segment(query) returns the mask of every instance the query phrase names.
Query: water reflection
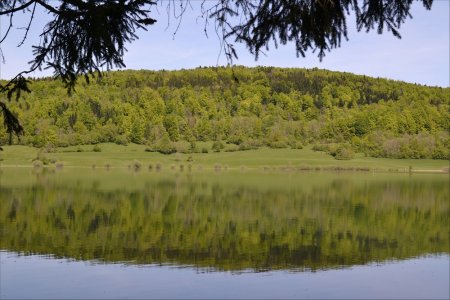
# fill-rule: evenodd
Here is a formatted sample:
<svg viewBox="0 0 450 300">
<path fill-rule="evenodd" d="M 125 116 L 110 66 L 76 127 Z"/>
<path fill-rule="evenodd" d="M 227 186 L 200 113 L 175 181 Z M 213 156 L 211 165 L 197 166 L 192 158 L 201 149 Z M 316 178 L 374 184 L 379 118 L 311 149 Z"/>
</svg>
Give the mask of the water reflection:
<svg viewBox="0 0 450 300">
<path fill-rule="evenodd" d="M 142 181 L 142 186 L 131 189 L 121 176 L 122 185 L 102 186 L 109 179 L 102 176 L 85 184 L 69 179 L 63 180 L 50 177 L 41 177 L 25 185 L 17 186 L 5 184 L 0 185 L 0 249 L 28 254 L 44 254 L 75 259 L 138 264 L 168 264 L 206 268 L 211 270 L 256 271 L 287 269 L 296 271 L 334 268 L 377 261 L 408 258 L 428 254 L 449 253 L 448 218 L 450 210 L 448 182 L 446 177 L 436 177 L 431 180 L 414 179 L 404 176 L 386 179 L 370 177 L 363 180 L 357 176 L 335 176 L 327 180 L 300 175 L 277 186 L 269 185 L 273 178 L 259 178 L 256 184 L 247 184 L 244 177 L 233 181 L 207 178 L 142 175 L 138 178 L 128 178 L 129 182 Z"/>
</svg>

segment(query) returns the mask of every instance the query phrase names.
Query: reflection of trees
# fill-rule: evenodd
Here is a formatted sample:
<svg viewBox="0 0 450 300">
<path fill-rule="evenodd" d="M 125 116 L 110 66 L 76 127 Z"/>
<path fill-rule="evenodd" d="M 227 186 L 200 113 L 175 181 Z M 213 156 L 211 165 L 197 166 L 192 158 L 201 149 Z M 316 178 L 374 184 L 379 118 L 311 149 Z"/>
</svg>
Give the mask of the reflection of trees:
<svg viewBox="0 0 450 300">
<path fill-rule="evenodd" d="M 339 181 L 307 191 L 300 188 L 264 190 L 242 186 L 225 187 L 205 182 L 175 182 L 166 179 L 148 183 L 142 191 L 113 190 L 107 191 L 92 188 L 55 186 L 38 184 L 27 188 L 0 188 L 1 222 L 0 240 L 3 249 L 28 253 L 43 253 L 80 259 L 103 259 L 110 262 L 131 261 L 138 263 L 175 263 L 230 270 L 251 269 L 261 270 L 279 268 L 301 269 L 305 268 L 316 269 L 364 263 L 394 258 L 398 259 L 430 253 L 448 252 L 449 239 L 447 230 L 449 210 L 447 181 L 443 180 L 434 182 L 415 182 L 409 181 L 375 182 L 356 186 L 349 181 Z"/>
</svg>

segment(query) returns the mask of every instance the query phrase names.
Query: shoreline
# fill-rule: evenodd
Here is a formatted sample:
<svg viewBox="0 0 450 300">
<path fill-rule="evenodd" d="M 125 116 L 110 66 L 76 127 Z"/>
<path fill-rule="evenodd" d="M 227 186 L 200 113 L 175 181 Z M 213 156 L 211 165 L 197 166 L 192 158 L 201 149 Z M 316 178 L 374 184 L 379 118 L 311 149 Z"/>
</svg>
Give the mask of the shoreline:
<svg viewBox="0 0 450 300">
<path fill-rule="evenodd" d="M 125 166 L 106 166 L 94 165 L 90 166 L 76 165 L 64 165 L 62 161 L 60 165 L 53 164 L 40 166 L 26 165 L 13 165 L 15 164 L 6 165 L 0 164 L 0 170 L 5 169 L 29 169 L 37 172 L 42 171 L 61 171 L 64 169 L 70 169 L 74 170 L 79 169 L 90 169 L 94 171 L 98 171 L 127 170 L 135 173 L 139 172 L 158 173 L 164 172 L 179 173 L 220 172 L 232 172 L 236 171 L 247 172 L 274 173 L 321 173 L 319 172 L 336 173 L 346 172 L 349 173 L 369 173 L 404 174 L 450 174 L 450 170 L 445 168 L 441 169 L 413 169 L 403 168 L 391 169 L 381 168 L 359 167 L 327 166 L 307 166 L 303 165 L 299 166 L 290 165 L 256 166 L 247 166 L 231 167 L 219 165 L 212 166 L 192 165 L 188 168 L 185 164 L 174 164 L 168 165 L 162 164 L 159 170 L 143 166 L 137 167 L 131 165 Z"/>
<path fill-rule="evenodd" d="M 186 153 L 176 153 L 168 155 L 145 151 L 146 145 L 131 144 L 126 146 L 107 143 L 108 144 L 99 144 L 99 151 L 93 151 L 92 146 L 88 145 L 81 146 L 81 152 L 65 152 L 58 148 L 56 151 L 46 152 L 41 149 L 27 146 L 5 146 L 4 150 L 0 152 L 0 169 L 11 169 L 15 168 L 35 170 L 42 169 L 52 170 L 75 169 L 110 170 L 114 169 L 147 172 L 166 171 L 180 173 L 207 171 L 219 172 L 234 171 L 255 171 L 263 173 L 328 172 L 381 173 L 396 173 L 449 174 L 450 166 L 448 160 L 416 159 L 399 159 L 367 157 L 362 154 L 357 154 L 354 159 L 344 160 L 338 160 L 323 152 L 315 151 L 308 147 L 301 149 L 284 148 L 280 149 L 263 148 L 252 150 L 232 152 Z"/>
</svg>

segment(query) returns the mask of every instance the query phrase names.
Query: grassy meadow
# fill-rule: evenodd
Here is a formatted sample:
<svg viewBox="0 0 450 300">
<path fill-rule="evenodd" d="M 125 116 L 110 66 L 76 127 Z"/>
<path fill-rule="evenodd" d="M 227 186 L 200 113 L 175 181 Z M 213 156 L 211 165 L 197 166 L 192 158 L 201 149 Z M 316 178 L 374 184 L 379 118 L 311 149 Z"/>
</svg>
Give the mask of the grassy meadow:
<svg viewBox="0 0 450 300">
<path fill-rule="evenodd" d="M 425 172 L 448 173 L 450 163 L 446 160 L 416 159 L 394 159 L 366 157 L 362 154 L 357 154 L 352 160 L 337 160 L 324 152 L 317 152 L 308 147 L 301 149 L 278 149 L 262 148 L 254 150 L 228 152 L 224 151 L 220 152 L 196 153 L 177 153 L 166 155 L 155 152 L 146 152 L 146 146 L 134 144 L 124 146 L 111 143 L 104 144 L 61 147 L 52 149 L 48 151 L 28 146 L 4 146 L 0 156 L 0 168 L 7 168 L 17 167 L 26 168 L 95 168 L 112 169 L 129 168 L 139 170 L 150 169 L 163 171 L 167 170 L 176 171 L 189 171 L 214 170 L 218 171 L 233 170 L 289 171 L 338 171 L 342 170 L 353 171 L 394 172 Z M 200 149 L 211 149 L 211 143 L 200 143 Z"/>
</svg>

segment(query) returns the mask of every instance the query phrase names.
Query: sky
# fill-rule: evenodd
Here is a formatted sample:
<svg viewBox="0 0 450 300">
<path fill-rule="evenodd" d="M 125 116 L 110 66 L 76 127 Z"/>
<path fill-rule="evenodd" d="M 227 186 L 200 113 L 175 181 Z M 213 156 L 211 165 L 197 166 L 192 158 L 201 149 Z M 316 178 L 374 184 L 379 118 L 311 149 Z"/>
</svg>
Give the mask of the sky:
<svg viewBox="0 0 450 300">
<path fill-rule="evenodd" d="M 387 31 L 380 35 L 374 30 L 370 32 L 357 32 L 355 24 L 351 17 L 348 19 L 349 41 L 342 40 L 341 47 L 330 51 L 321 62 L 315 53 L 308 52 L 306 58 L 301 57 L 297 58 L 292 43 L 276 48 L 272 46 L 265 56 L 261 55 L 257 62 L 244 46 L 237 46 L 239 59 L 234 61 L 235 65 L 254 66 L 275 66 L 280 67 L 317 68 L 361 74 L 374 77 L 380 77 L 433 86 L 450 87 L 450 63 L 450 0 L 435 0 L 430 11 L 426 10 L 421 3 L 414 3 L 411 12 L 413 18 L 406 21 L 401 28 L 402 39 L 397 38 Z M 164 5 L 153 8 L 153 17 L 158 20 L 157 24 L 148 27 L 148 31 L 138 31 L 139 40 L 127 45 L 128 52 L 123 56 L 127 69 L 171 70 L 195 68 L 201 66 L 227 65 L 226 57 L 221 51 L 220 43 L 212 26 L 208 28 L 208 38 L 204 35 L 202 19 L 197 18 L 199 11 L 194 0 L 193 9 L 188 8 L 177 31 L 178 20 L 171 18 L 169 23 Z M 39 43 L 39 34 L 48 19 L 47 14 L 39 13 L 33 21 L 33 26 L 24 45 L 17 49 L 23 35 L 23 29 L 16 29 L 25 26 L 28 20 L 25 15 L 20 15 L 14 22 L 14 29 L 2 44 L 4 62 L 0 62 L 0 79 L 9 79 L 22 70 L 28 68 L 28 62 L 32 59 L 31 46 Z M 0 20 L 0 37 L 7 29 L 7 21 L 3 16 Z M 51 75 L 51 70 L 36 72 L 30 76 L 37 77 Z"/>
</svg>

